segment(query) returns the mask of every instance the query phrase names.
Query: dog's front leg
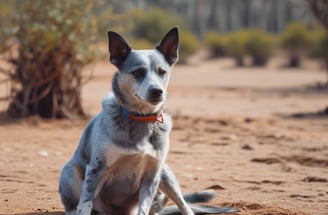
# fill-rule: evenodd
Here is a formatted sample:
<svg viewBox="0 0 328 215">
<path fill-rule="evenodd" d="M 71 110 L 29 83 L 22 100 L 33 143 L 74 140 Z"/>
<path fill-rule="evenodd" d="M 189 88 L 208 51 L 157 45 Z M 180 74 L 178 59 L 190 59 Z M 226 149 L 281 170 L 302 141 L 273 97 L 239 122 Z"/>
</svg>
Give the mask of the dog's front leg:
<svg viewBox="0 0 328 215">
<path fill-rule="evenodd" d="M 147 178 L 142 182 L 139 193 L 139 206 L 138 215 L 148 215 L 153 201 L 156 194 L 158 190 L 160 179 L 160 178 L 159 174 L 155 174 L 157 175 L 152 178 Z"/>
<path fill-rule="evenodd" d="M 100 180 L 100 175 L 101 171 L 103 168 L 103 164 L 97 157 L 96 160 L 88 165 L 86 167 L 85 178 L 83 184 L 82 191 L 77 209 L 77 215 L 90 215 L 92 210 L 94 196 L 97 188 L 97 186 Z"/>
<path fill-rule="evenodd" d="M 194 215 L 194 214 L 190 207 L 186 202 L 183 197 L 178 181 L 172 171 L 166 163 L 164 163 L 162 168 L 161 175 L 161 181 L 159 187 L 166 195 L 174 201 L 180 210 L 183 215 Z"/>
</svg>

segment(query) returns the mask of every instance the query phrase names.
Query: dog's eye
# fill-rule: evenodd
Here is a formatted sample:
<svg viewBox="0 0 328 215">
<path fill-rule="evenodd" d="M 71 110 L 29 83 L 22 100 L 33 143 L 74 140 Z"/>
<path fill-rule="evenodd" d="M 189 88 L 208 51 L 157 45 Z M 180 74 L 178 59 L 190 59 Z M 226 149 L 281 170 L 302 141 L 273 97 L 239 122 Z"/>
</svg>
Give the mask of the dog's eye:
<svg viewBox="0 0 328 215">
<path fill-rule="evenodd" d="M 160 76 L 164 76 L 167 72 L 166 71 L 162 69 L 158 69 L 158 73 Z"/>
<path fill-rule="evenodd" d="M 138 69 L 132 72 L 133 75 L 137 78 L 141 78 L 145 76 L 146 72 L 146 70 L 141 68 L 139 69 Z"/>
</svg>

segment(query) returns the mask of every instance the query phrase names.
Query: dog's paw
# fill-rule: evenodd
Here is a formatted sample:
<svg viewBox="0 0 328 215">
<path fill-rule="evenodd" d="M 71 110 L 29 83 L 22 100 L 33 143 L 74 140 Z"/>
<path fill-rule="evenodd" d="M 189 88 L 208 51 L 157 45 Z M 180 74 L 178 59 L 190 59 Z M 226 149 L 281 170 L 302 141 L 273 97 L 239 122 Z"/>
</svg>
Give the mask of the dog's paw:
<svg viewBox="0 0 328 215">
<path fill-rule="evenodd" d="M 193 211 L 189 206 L 190 205 L 188 205 L 184 206 L 181 210 L 181 214 L 184 215 L 195 215 L 195 213 Z"/>
<path fill-rule="evenodd" d="M 185 215 L 195 215 L 195 214 L 189 206 L 185 207 L 183 212 L 181 212 Z"/>
<path fill-rule="evenodd" d="M 92 202 L 83 202 L 85 203 L 80 203 L 77 208 L 76 213 L 76 215 L 90 215 L 92 210 Z"/>
</svg>

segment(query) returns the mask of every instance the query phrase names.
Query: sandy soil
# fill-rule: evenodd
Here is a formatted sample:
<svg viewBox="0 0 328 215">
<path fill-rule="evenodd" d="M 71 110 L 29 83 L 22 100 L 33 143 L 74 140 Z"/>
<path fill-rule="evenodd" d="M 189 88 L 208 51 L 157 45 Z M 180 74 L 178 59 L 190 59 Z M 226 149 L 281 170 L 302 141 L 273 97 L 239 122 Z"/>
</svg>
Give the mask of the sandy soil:
<svg viewBox="0 0 328 215">
<path fill-rule="evenodd" d="M 328 116 L 318 116 L 317 112 L 328 105 L 327 90 L 319 90 L 315 86 L 318 81 L 324 81 L 326 77 L 325 73 L 319 70 L 318 65 L 309 64 L 302 69 L 292 70 L 279 68 L 280 60 L 275 61 L 266 68 L 234 68 L 231 60 L 207 61 L 194 60 L 191 65 L 177 66 L 172 74 L 166 111 L 172 113 L 174 120 L 174 127 L 171 138 L 171 149 L 167 161 L 178 177 L 184 193 L 209 188 L 217 190 L 219 196 L 210 203 L 216 205 L 231 205 L 240 208 L 240 214 L 273 214 L 277 215 L 294 214 L 328 214 Z M 63 209 L 57 191 L 59 173 L 62 166 L 71 156 L 76 147 L 87 121 L 43 121 L 35 117 L 24 121 L 11 119 L 2 115 L 0 119 L 0 214 L 38 214 L 63 215 Z M 110 89 L 110 83 L 114 68 L 105 61 L 94 64 L 94 79 L 87 84 L 83 91 L 84 106 L 91 116 L 99 112 L 101 99 Z"/>
</svg>

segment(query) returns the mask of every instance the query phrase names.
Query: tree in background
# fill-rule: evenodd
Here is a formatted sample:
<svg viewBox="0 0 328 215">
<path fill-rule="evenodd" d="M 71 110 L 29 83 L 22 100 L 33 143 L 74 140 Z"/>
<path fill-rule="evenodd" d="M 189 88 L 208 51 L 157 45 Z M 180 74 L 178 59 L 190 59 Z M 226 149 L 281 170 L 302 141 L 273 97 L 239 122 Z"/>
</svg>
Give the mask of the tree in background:
<svg viewBox="0 0 328 215">
<path fill-rule="evenodd" d="M 179 25 L 182 21 L 177 17 L 170 15 L 164 11 L 158 8 L 150 8 L 144 11 L 138 10 L 134 10 L 132 33 L 134 38 L 139 39 L 146 39 L 152 43 L 155 44 L 160 41 L 162 35 L 166 32 L 173 26 Z"/>
<path fill-rule="evenodd" d="M 313 14 L 325 27 L 328 31 L 328 1 L 326 0 L 307 0 L 308 2 L 309 7 L 311 10 Z"/>
<path fill-rule="evenodd" d="M 225 51 L 227 55 L 233 57 L 235 61 L 235 65 L 240 67 L 241 66 L 245 66 L 245 64 L 244 59 L 247 54 L 246 44 L 248 43 L 249 33 L 247 30 L 240 30 L 232 33 L 230 33 L 225 37 L 227 37 L 225 47 L 226 51 Z"/>
<path fill-rule="evenodd" d="M 90 14 L 93 6 L 86 0 L 75 0 L 65 1 L 49 0 L 45 1 L 41 0 L 27 0 L 23 1 L 15 0 L 10 1 L 4 1 L 0 3 L 0 8 L 2 16 L 0 20 L 2 27 L 0 30 L 0 53 L 5 62 L 0 65 L 0 72 L 5 75 L 10 83 L 9 95 L 5 98 L 9 100 L 9 105 L 7 111 L 11 116 L 24 117 L 32 115 L 39 115 L 45 118 L 76 118 L 85 116 L 81 101 L 81 88 L 85 81 L 83 78 L 82 68 L 85 64 L 89 63 L 92 58 L 93 53 L 89 51 L 90 42 L 94 39 L 93 30 L 94 32 L 93 20 Z"/>
<path fill-rule="evenodd" d="M 191 33 L 186 30 L 186 24 L 184 24 L 184 20 L 180 17 L 174 16 L 158 8 L 150 8 L 144 11 L 137 10 L 133 11 L 132 20 L 133 18 L 132 25 L 131 34 L 134 38 L 134 42 L 133 47 L 142 48 L 142 49 L 151 48 L 160 41 L 162 35 L 164 35 L 168 30 L 174 26 L 185 26 L 179 28 L 179 32 L 180 37 L 179 44 L 179 59 L 178 63 L 186 63 L 188 57 L 196 52 L 199 44 L 197 38 Z M 151 43 L 145 43 L 145 40 Z M 153 46 L 149 45 L 153 43 Z"/>
<path fill-rule="evenodd" d="M 303 23 L 297 22 L 293 22 L 288 25 L 286 29 L 282 34 L 280 38 L 280 43 L 281 47 L 285 50 L 289 58 L 288 67 L 300 67 L 301 61 L 301 56 L 305 54 L 305 52 L 309 50 L 310 42 L 310 34 L 309 32 Z"/>
<path fill-rule="evenodd" d="M 249 56 L 252 61 L 252 66 L 265 66 L 273 53 L 274 46 L 275 40 L 274 36 L 262 30 L 258 29 L 243 29 L 238 31 L 222 35 L 214 32 L 210 32 L 206 34 L 205 43 L 210 52 L 210 57 L 219 57 L 226 56 L 234 58 L 236 66 L 245 66 L 244 57 Z"/>
<path fill-rule="evenodd" d="M 217 32 L 207 32 L 205 36 L 205 38 L 204 42 L 206 47 L 209 51 L 210 56 L 208 57 L 213 58 L 222 57 L 226 55 L 225 50 L 226 49 L 225 45 L 227 38 L 226 36 Z"/>
<path fill-rule="evenodd" d="M 265 66 L 272 55 L 274 46 L 274 40 L 273 36 L 266 32 L 260 29 L 249 29 L 247 39 L 245 43 L 245 49 L 247 54 L 251 57 L 252 61 L 252 66 Z"/>
<path fill-rule="evenodd" d="M 327 31 L 328 29 L 328 0 L 307 0 L 310 8 L 313 14 L 324 26 Z M 326 66 L 327 76 L 327 80 L 326 84 L 328 87 L 328 35 L 326 31 L 326 33 L 323 37 L 322 35 L 320 41 L 319 39 L 318 50 L 318 54 L 320 58 L 324 60 L 325 68 Z M 326 110 L 327 114 L 328 112 L 328 108 Z"/>
<path fill-rule="evenodd" d="M 307 0 L 309 5 L 309 7 L 316 18 L 325 26 L 326 30 L 328 30 L 328 1 L 326 0 Z M 326 45 L 328 44 L 328 40 L 322 40 L 324 41 L 322 45 Z M 323 112 L 326 114 L 328 114 L 328 106 Z M 327 64 L 328 58 L 324 59 L 327 60 L 326 62 Z M 328 56 L 326 53 L 324 56 Z M 328 73 L 328 66 L 327 68 L 326 67 Z M 328 86 L 328 82 L 327 80 L 327 84 Z"/>
</svg>

